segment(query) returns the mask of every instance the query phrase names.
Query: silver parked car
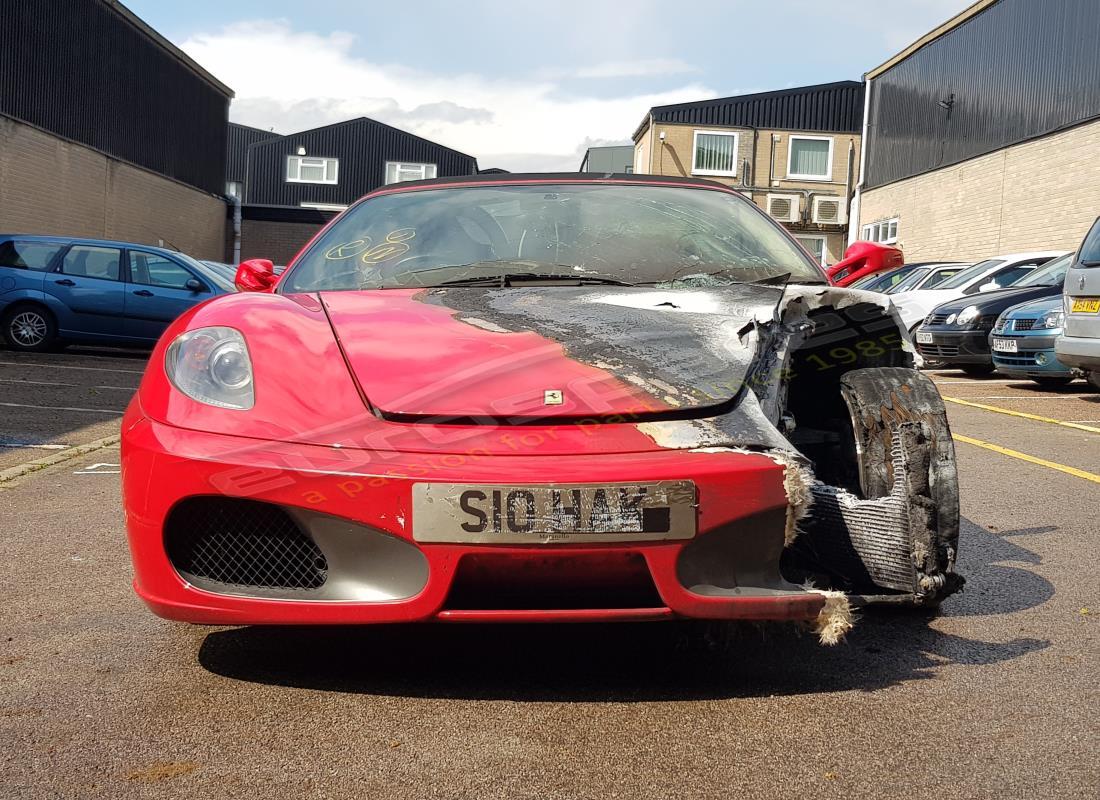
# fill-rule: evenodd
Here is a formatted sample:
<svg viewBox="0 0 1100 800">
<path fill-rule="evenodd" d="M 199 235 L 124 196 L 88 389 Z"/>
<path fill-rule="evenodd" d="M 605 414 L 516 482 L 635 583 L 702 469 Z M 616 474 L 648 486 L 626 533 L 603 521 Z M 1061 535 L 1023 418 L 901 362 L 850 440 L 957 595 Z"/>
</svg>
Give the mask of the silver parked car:
<svg viewBox="0 0 1100 800">
<path fill-rule="evenodd" d="M 1065 321 L 1063 335 L 1056 340 L 1055 349 L 1059 361 L 1068 366 L 1082 369 L 1093 386 L 1100 390 L 1100 219 L 1098 219 L 1087 234 L 1066 276 L 1064 290 Z"/>
</svg>

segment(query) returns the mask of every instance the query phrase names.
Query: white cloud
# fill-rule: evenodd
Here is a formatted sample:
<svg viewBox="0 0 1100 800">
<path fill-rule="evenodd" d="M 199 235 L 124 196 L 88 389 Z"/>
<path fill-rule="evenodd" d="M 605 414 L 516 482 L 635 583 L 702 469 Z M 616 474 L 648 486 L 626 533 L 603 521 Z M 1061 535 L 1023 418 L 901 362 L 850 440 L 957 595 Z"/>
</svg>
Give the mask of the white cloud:
<svg viewBox="0 0 1100 800">
<path fill-rule="evenodd" d="M 496 166 L 514 170 L 576 170 L 588 140 L 625 142 L 651 106 L 716 96 L 710 88 L 692 82 L 671 91 L 637 94 L 610 99 L 569 93 L 552 77 L 494 79 L 473 73 L 436 74 L 401 65 L 373 63 L 364 56 L 370 52 L 354 35 L 339 31 L 325 35 L 295 31 L 286 21 L 252 21 L 232 24 L 217 32 L 192 36 L 180 45 L 187 53 L 237 91 L 230 114 L 234 121 L 287 133 L 359 116 L 376 118 L 477 157 L 482 167 Z M 672 74 L 692 69 L 677 59 L 606 62 L 571 70 L 571 76 L 597 78 Z"/>
</svg>

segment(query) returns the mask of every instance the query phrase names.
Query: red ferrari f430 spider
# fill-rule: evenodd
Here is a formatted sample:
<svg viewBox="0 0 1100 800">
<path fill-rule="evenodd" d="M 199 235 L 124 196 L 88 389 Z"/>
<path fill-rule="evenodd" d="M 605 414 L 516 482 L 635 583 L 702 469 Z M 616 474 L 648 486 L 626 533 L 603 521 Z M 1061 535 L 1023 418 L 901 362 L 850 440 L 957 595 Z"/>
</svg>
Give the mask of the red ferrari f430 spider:
<svg viewBox="0 0 1100 800">
<path fill-rule="evenodd" d="M 212 624 L 718 619 L 816 621 L 826 642 L 844 633 L 849 605 L 876 602 L 934 604 L 957 589 L 958 504 L 954 454 L 942 402 L 933 384 L 915 369 L 913 348 L 888 298 L 835 287 L 785 230 L 734 189 L 700 179 L 572 175 L 473 176 L 389 185 L 367 196 L 332 221 L 277 278 L 267 261 L 244 262 L 237 274 L 238 294 L 219 297 L 185 312 L 161 339 L 123 422 L 124 503 L 138 595 L 164 618 Z"/>
</svg>

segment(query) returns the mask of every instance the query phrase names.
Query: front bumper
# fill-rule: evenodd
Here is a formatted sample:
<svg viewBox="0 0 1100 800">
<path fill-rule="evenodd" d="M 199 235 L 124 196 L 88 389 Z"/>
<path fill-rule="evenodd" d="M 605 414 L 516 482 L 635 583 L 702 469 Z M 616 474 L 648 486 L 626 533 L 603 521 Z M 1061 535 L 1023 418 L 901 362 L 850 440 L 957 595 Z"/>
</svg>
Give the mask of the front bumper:
<svg viewBox="0 0 1100 800">
<path fill-rule="evenodd" d="M 931 334 L 932 343 L 916 343 L 917 350 L 925 360 L 933 363 L 974 365 L 987 365 L 991 363 L 991 355 L 988 340 L 989 330 L 945 330 L 923 326 L 917 332 Z"/>
<path fill-rule="evenodd" d="M 1013 353 L 993 350 L 992 355 L 993 363 L 997 370 L 1007 375 L 1017 377 L 1048 377 L 1052 378 L 1073 377 L 1075 371 L 1059 361 L 1055 352 L 1055 342 L 1058 335 L 1041 334 L 1027 335 L 993 334 L 991 338 L 1010 339 L 1016 341 L 1017 351 Z"/>
<path fill-rule="evenodd" d="M 770 620 L 808 620 L 817 617 L 825 598 L 784 581 L 779 572 L 788 514 L 783 467 L 763 455 L 729 452 L 664 451 L 600 456 L 486 456 L 425 458 L 421 455 L 343 450 L 245 439 L 178 429 L 134 415 L 123 421 L 123 490 L 136 591 L 154 612 L 166 618 L 206 624 L 346 624 L 421 621 L 516 621 L 647 620 L 680 617 Z M 691 540 L 508 546 L 489 544 L 429 544 L 412 540 L 412 486 L 414 482 L 544 484 L 551 475 L 555 484 L 641 482 L 690 478 L 697 489 L 697 534 Z M 300 522 L 347 582 L 343 590 L 279 597 L 243 586 L 186 580 L 171 560 L 165 538 L 166 521 L 184 500 L 213 497 L 243 498 L 283 509 Z M 652 590 L 653 602 L 617 603 L 615 584 L 643 580 Z M 343 544 L 334 547 L 311 526 L 319 519 L 337 530 Z M 585 603 L 559 601 L 569 596 L 585 598 Z M 523 601 L 510 602 L 518 586 Z M 551 602 L 540 601 L 539 586 Z"/>
</svg>

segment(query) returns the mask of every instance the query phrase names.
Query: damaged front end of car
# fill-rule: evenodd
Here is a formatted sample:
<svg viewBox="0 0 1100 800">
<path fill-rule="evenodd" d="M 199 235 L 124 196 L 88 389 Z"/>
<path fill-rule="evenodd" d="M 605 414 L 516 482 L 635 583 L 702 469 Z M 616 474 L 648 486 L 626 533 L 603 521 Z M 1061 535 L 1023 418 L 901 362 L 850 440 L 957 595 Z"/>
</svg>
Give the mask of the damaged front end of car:
<svg viewBox="0 0 1100 800">
<path fill-rule="evenodd" d="M 661 400 L 665 408 L 637 416 L 633 423 L 660 447 L 701 453 L 762 453 L 783 466 L 789 506 L 779 555 L 765 554 L 749 532 L 711 532 L 686 548 L 681 563 L 682 581 L 692 592 L 715 595 L 811 587 L 828 598 L 818 625 L 823 641 L 835 642 L 850 625 L 850 606 L 876 603 L 932 606 L 962 587 L 963 579 L 954 571 L 959 527 L 958 494 L 954 450 L 943 403 L 933 383 L 913 366 L 917 357 L 894 308 L 878 295 L 818 285 L 769 286 L 736 284 L 671 290 L 633 287 L 559 289 L 552 295 L 530 288 L 462 294 L 448 289 L 430 290 L 424 300 L 449 307 L 461 321 L 505 331 L 531 330 L 562 344 L 570 358 L 590 364 Z M 744 565 L 775 562 L 773 574 Z"/>
</svg>

